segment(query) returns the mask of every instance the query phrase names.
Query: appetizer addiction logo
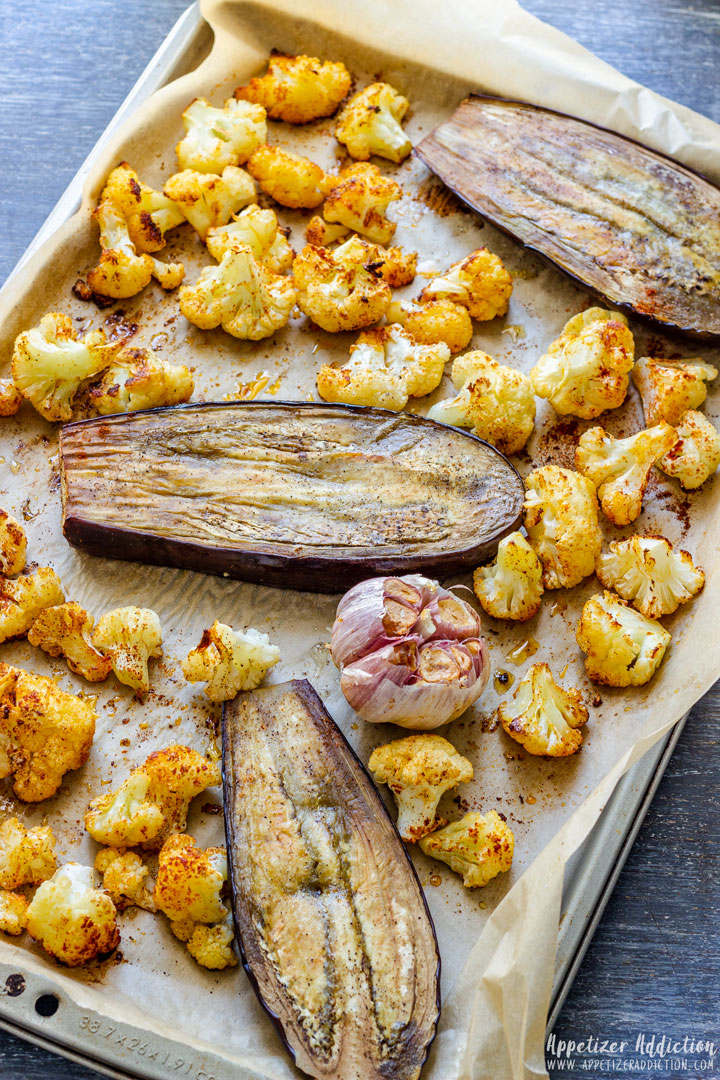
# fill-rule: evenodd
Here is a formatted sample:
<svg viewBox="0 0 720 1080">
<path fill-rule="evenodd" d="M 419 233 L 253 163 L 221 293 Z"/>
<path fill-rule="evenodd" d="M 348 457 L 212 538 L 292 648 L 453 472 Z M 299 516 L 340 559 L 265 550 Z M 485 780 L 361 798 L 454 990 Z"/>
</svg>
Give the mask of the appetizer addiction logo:
<svg viewBox="0 0 720 1080">
<path fill-rule="evenodd" d="M 570 1077 L 595 1072 L 608 1076 L 618 1076 L 630 1073 L 692 1073 L 713 1076 L 717 1049 L 716 1044 L 708 1039 L 689 1036 L 675 1037 L 665 1034 L 641 1032 L 629 1039 L 587 1037 L 579 1040 L 560 1038 L 553 1032 L 546 1041 L 546 1066 L 551 1077 L 565 1075 Z"/>
</svg>

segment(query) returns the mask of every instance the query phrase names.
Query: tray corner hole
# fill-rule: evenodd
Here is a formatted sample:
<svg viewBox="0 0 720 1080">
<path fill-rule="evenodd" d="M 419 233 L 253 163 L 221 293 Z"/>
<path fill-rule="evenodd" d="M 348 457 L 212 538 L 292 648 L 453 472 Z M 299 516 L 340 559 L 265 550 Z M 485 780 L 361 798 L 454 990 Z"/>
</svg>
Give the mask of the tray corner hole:
<svg viewBox="0 0 720 1080">
<path fill-rule="evenodd" d="M 58 998 L 55 994 L 47 993 L 39 996 L 34 1003 L 35 1010 L 40 1016 L 45 1018 L 53 1016 L 57 1012 L 60 1003 Z"/>
</svg>

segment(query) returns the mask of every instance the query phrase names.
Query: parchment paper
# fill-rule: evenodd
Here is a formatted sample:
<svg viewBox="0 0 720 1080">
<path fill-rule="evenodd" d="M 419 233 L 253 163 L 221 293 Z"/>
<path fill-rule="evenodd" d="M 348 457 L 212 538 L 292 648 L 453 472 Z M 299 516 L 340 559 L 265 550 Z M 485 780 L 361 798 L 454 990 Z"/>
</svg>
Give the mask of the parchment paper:
<svg viewBox="0 0 720 1080">
<path fill-rule="evenodd" d="M 674 635 L 668 658 L 650 686 L 622 692 L 591 686 L 573 635 L 581 605 L 599 583 L 548 593 L 537 619 L 515 628 L 485 619 L 493 666 L 520 679 L 531 662 L 547 661 L 564 684 L 582 687 L 592 711 L 582 752 L 568 760 L 533 759 L 503 733 L 483 731 L 500 698 L 491 684 L 479 705 L 442 732 L 475 763 L 476 780 L 440 805 L 445 817 L 458 818 L 465 809 L 499 809 L 517 835 L 514 867 L 483 890 L 468 891 L 448 868 L 412 851 L 435 920 L 443 962 L 443 1008 L 439 1032 L 423 1075 L 428 1080 L 497 1080 L 544 1076 L 543 1035 L 552 981 L 565 861 L 591 830 L 617 780 L 715 681 L 720 647 L 714 625 L 720 594 L 717 546 L 713 529 L 719 490 L 716 481 L 687 497 L 670 478 L 654 475 L 641 520 L 619 533 L 603 518 L 605 537 L 657 531 L 690 550 L 707 574 L 705 591 L 666 623 Z M 415 142 L 452 111 L 468 90 L 481 89 L 565 110 L 641 139 L 720 180 L 720 127 L 632 82 L 508 0 L 343 0 L 206 1 L 202 10 L 217 35 L 212 53 L 199 69 L 160 91 L 116 136 L 88 181 L 82 208 L 4 289 L 0 299 L 0 344 L 8 362 L 15 335 L 51 310 L 68 311 L 82 327 L 107 325 L 108 313 L 74 299 L 69 287 L 98 260 L 96 229 L 89 216 L 108 170 L 124 158 L 157 187 L 176 169 L 173 147 L 182 134 L 180 112 L 196 95 L 218 102 L 263 67 L 271 47 L 344 60 L 361 85 L 378 76 L 393 82 L 413 103 L 407 129 Z M 0 503 L 26 520 L 30 558 L 59 572 L 67 594 L 95 613 L 132 603 L 155 608 L 163 622 L 165 659 L 152 668 L 153 691 L 142 703 L 112 680 L 94 689 L 26 642 L 3 646 L 1 659 L 57 676 L 64 688 L 98 693 L 98 730 L 89 764 L 67 778 L 55 800 L 18 808 L 7 784 L 0 809 L 19 813 L 28 824 L 50 821 L 59 837 L 61 859 L 92 860 L 97 847 L 82 831 L 82 816 L 88 799 L 120 781 L 155 748 L 179 741 L 206 751 L 213 744 L 218 718 L 197 688 L 184 683 L 178 663 L 214 619 L 267 631 L 283 652 L 270 680 L 308 676 L 365 762 L 374 746 L 404 733 L 359 723 L 340 695 L 338 676 L 325 647 L 338 598 L 285 592 L 185 572 L 95 559 L 76 553 L 61 538 L 56 429 L 25 407 L 0 427 Z M 202 972 L 172 936 L 163 918 L 132 909 L 121 916 L 122 960 L 59 976 L 68 995 L 108 1016 L 215 1050 L 236 1076 L 282 1078 L 297 1075 L 241 972 Z M 516 280 L 508 317 L 477 326 L 472 346 L 527 371 L 570 315 L 590 305 L 587 295 L 464 209 L 412 158 L 401 166 L 381 166 L 401 182 L 406 197 L 390 211 L 399 223 L 395 242 L 420 253 L 420 271 L 435 273 L 479 245 L 500 254 Z M 138 297 L 115 305 L 123 314 L 116 333 L 136 325 L 132 344 L 150 344 L 166 357 L 195 367 L 195 400 L 233 398 L 264 385 L 262 396 L 302 400 L 316 398 L 314 375 L 321 363 L 345 356 L 355 335 L 324 335 L 300 316 L 270 340 L 254 344 L 190 327 L 179 313 L 176 298 L 153 284 Z M 574 442 L 588 423 L 557 422 L 551 409 L 540 401 L 535 435 L 517 462 L 522 472 L 549 461 L 571 465 Z M 341 157 L 328 120 L 305 129 L 270 123 L 269 141 L 308 155 L 330 169 Z M 635 355 L 702 356 L 717 363 L 717 351 L 663 338 L 637 325 Z M 197 798 L 188 828 L 203 842 L 223 842 L 218 791 Z M 188 225 L 174 232 L 160 259 L 181 256 L 191 282 L 209 256 Z M 629 433 L 643 425 L 639 401 L 632 385 L 626 405 L 599 421 L 615 434 Z M 21 957 L 26 967 L 58 973 L 36 945 L 2 940 L 0 957 Z M 309 214 L 278 210 L 299 250 Z M 720 392 L 711 390 L 705 410 L 714 421 L 720 413 Z M 420 412 L 450 391 L 448 380 L 437 393 L 413 405 Z M 424 282 L 422 275 L 400 295 L 416 296 Z M 525 641 L 518 664 L 507 656 Z"/>
</svg>

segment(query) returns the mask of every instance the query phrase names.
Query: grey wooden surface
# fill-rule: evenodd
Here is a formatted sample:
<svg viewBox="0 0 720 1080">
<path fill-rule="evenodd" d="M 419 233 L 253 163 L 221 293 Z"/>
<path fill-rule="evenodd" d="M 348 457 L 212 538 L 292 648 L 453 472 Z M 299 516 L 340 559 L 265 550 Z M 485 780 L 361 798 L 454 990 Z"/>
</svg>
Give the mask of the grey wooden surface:
<svg viewBox="0 0 720 1080">
<path fill-rule="evenodd" d="M 557 1038 L 580 1040 L 589 1037 L 624 1040 L 630 1044 L 617 1056 L 625 1063 L 604 1068 L 603 1076 L 626 1076 L 638 1034 L 720 1040 L 718 1017 L 720 891 L 718 869 L 718 724 L 720 720 L 720 686 L 696 705 L 556 1027 Z M 174 21 L 186 7 L 186 0 L 0 0 L 0 238 L 0 281 L 4 280 Z M 563 30 L 630 76 L 720 122 L 720 0 L 526 0 L 526 8 Z M 87 1080 L 98 1075 L 0 1031 L 0 1080 Z M 574 1070 L 553 1071 L 553 1076 L 585 1076 L 579 1058 Z M 696 1075 L 720 1078 L 720 1055 L 713 1066 Z M 686 1055 L 688 1072 L 698 1058 Z"/>
</svg>

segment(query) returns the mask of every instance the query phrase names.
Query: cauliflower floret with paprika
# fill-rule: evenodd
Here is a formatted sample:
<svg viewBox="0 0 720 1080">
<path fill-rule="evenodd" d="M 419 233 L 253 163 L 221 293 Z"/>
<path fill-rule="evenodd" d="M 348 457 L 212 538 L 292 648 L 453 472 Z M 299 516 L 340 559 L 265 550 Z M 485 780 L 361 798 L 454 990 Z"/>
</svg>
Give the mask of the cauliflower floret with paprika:
<svg viewBox="0 0 720 1080">
<path fill-rule="evenodd" d="M 9 817 L 0 824 L 0 887 L 13 890 L 25 884 L 35 885 L 53 876 L 57 865 L 54 848 L 55 838 L 49 826 L 38 826 L 28 829 L 15 817 Z"/>
<path fill-rule="evenodd" d="M 12 379 L 6 379 L 0 379 L 0 417 L 16 415 L 22 405 L 23 395 Z"/>
<path fill-rule="evenodd" d="M 145 252 L 138 253 L 131 239 L 128 224 L 120 208 L 109 199 L 104 199 L 92 214 L 100 226 L 100 243 L 102 250 L 99 265 L 88 272 L 87 283 L 95 293 L 116 299 L 129 298 L 140 292 L 154 276 L 165 290 L 175 289 L 185 275 L 182 263 L 164 263 Z"/>
<path fill-rule="evenodd" d="M 329 189 L 323 209 L 323 216 L 327 222 L 337 223 L 363 235 L 376 244 L 389 245 L 398 225 L 387 218 L 387 209 L 390 203 L 401 199 L 402 189 L 397 182 L 382 175 L 377 166 L 361 162 L 344 169 L 338 178 L 327 177 Z"/>
<path fill-rule="evenodd" d="M 598 308 L 591 308 L 569 319 L 561 335 L 553 341 L 530 373 L 535 392 L 539 397 L 548 399 L 557 413 L 589 419 L 597 417 L 605 410 L 619 407 L 625 399 L 634 357 L 634 340 L 624 315 Z"/>
<path fill-rule="evenodd" d="M 541 756 L 564 757 L 574 754 L 581 746 L 583 737 L 580 728 L 586 723 L 589 714 L 577 689 L 564 690 L 554 682 L 550 668 L 547 664 L 533 664 L 518 686 L 511 700 L 501 703 L 497 711 L 497 715 L 506 733 L 523 746 L 528 753 Z"/>
<path fill-rule="evenodd" d="M 661 662 L 671 639 L 671 634 L 655 620 L 646 617 L 614 594 L 606 591 L 602 594 L 595 594 L 585 603 L 576 632 L 576 640 L 582 651 L 586 653 L 585 666 L 588 675 L 593 681 L 616 687 L 638 686 L 647 683 L 655 673 Z"/>
<path fill-rule="evenodd" d="M 377 249 L 354 235 L 345 243 L 331 252 L 323 248 L 306 246 L 296 258 L 293 268 L 294 277 L 297 288 L 297 304 L 301 311 L 327 332 L 336 332 L 362 329 L 377 321 L 385 314 L 392 297 L 390 287 L 370 269 Z"/>
<path fill-rule="evenodd" d="M 266 74 L 253 78 L 247 85 L 237 88 L 234 94 L 237 98 L 263 105 L 269 118 L 295 124 L 304 124 L 320 118 L 331 116 L 350 90 L 352 81 L 346 66 L 340 62 L 324 61 L 305 55 L 287 55 L 276 53 L 271 56 Z"/>
<path fill-rule="evenodd" d="M 460 352 L 469 345 L 473 334 L 473 326 L 467 308 L 448 299 L 430 301 L 417 308 L 409 308 L 397 300 L 392 303 L 386 315 L 388 322 L 401 324 L 418 341 L 424 344 L 435 344 L 442 342 L 448 345 L 452 354 Z"/>
<path fill-rule="evenodd" d="M 228 910 L 220 897 L 227 878 L 227 861 L 224 847 L 198 848 L 193 837 L 185 834 L 170 835 L 160 850 L 154 895 L 156 907 L 167 915 L 171 922 L 216 923 L 226 916 Z"/>
<path fill-rule="evenodd" d="M 478 436 L 494 445 L 505 454 L 514 454 L 522 449 L 533 431 L 536 411 L 534 394 L 529 378 L 518 370 L 501 365 L 483 351 L 470 351 L 454 360 L 452 370 L 452 381 L 459 392 L 456 397 L 438 402 L 428 412 L 429 419 L 470 429 Z"/>
<path fill-rule="evenodd" d="M 184 676 L 190 682 L 207 681 L 205 692 L 211 701 L 218 702 L 230 700 L 240 692 L 255 689 L 262 681 L 270 668 L 280 661 L 280 650 L 270 643 L 268 636 L 251 628 L 245 631 L 235 631 L 228 625 L 215 621 L 211 627 L 203 632 L 200 643 L 181 663 Z"/>
<path fill-rule="evenodd" d="M 179 294 L 181 312 L 190 322 L 202 329 L 212 329 L 221 325 L 228 334 L 244 340 L 260 340 L 268 337 L 287 324 L 297 296 L 292 278 L 274 274 L 262 263 L 256 260 L 249 246 L 233 243 L 227 250 L 218 266 L 203 268 L 195 285 L 184 286 Z"/>
<path fill-rule="evenodd" d="M 641 514 L 643 497 L 652 468 L 677 442 L 677 431 L 666 423 L 662 423 L 623 439 L 617 439 L 599 427 L 592 428 L 581 435 L 576 451 L 576 468 L 595 485 L 602 510 L 615 525 L 628 525 Z"/>
<path fill-rule="evenodd" d="M 594 572 L 596 559 L 602 547 L 602 535 L 598 522 L 597 496 L 594 485 L 585 477 L 576 472 L 548 464 L 532 471 L 526 479 L 526 496 L 524 504 L 524 524 L 530 543 L 543 566 L 543 585 L 545 589 L 570 588 Z"/>
<path fill-rule="evenodd" d="M 370 758 L 368 767 L 376 782 L 388 784 L 395 797 L 398 808 L 397 829 L 403 839 L 413 843 L 443 823 L 436 820 L 438 803 L 445 792 L 472 779 L 474 774 L 471 762 L 458 753 L 448 740 L 438 735 L 420 734 L 397 740 L 375 749 Z"/>
<path fill-rule="evenodd" d="M 633 370 L 632 378 L 641 396 L 646 424 L 650 426 L 664 421 L 673 426 L 679 423 L 687 410 L 695 410 L 705 401 L 707 394 L 707 383 L 715 379 L 718 373 L 716 368 L 700 359 L 684 360 L 667 360 L 660 358 L 640 357 Z"/>
<path fill-rule="evenodd" d="M 105 892 L 94 885 L 93 868 L 70 862 L 58 869 L 52 878 L 40 885 L 27 911 L 27 929 L 31 936 L 39 940 L 46 951 L 69 966 L 82 965 L 98 957 L 110 954 L 119 945 L 120 935 L 117 925 L 115 905 Z"/>
<path fill-rule="evenodd" d="M 150 659 L 162 656 L 162 633 L 159 619 L 154 610 L 129 606 L 106 612 L 98 621 L 92 633 L 91 642 L 96 649 L 110 658 L 113 671 L 118 681 L 133 688 L 137 692 L 143 694 L 148 692 L 150 687 L 148 664 Z"/>
<path fill-rule="evenodd" d="M 0 578 L 0 642 L 27 635 L 36 620 L 46 608 L 63 603 L 65 598 L 59 578 L 51 568 L 42 567 L 29 574 L 24 574 L 14 579 Z"/>
<path fill-rule="evenodd" d="M 403 287 L 413 282 L 417 269 L 417 252 L 405 252 L 400 246 L 386 247 L 377 244 L 375 260 L 370 264 L 370 269 L 376 273 L 394 289 Z"/>
<path fill-rule="evenodd" d="M 25 531 L 18 521 L 4 510 L 0 509 L 0 575 L 7 577 L 13 577 L 21 573 L 26 566 L 27 541 Z"/>
<path fill-rule="evenodd" d="M 720 462 L 720 435 L 712 423 L 700 412 L 689 409 L 682 418 L 676 429 L 677 440 L 670 450 L 657 462 L 658 467 L 667 474 L 678 479 L 682 487 L 688 490 L 694 490 L 706 482 L 715 472 Z"/>
<path fill-rule="evenodd" d="M 97 854 L 94 868 L 103 874 L 103 887 L 108 893 L 119 911 L 131 906 L 137 906 L 151 912 L 156 910 L 154 898 L 147 886 L 147 879 L 149 875 L 149 869 L 143 862 L 140 856 L 133 852 L 121 852 L 113 848 L 104 848 Z"/>
<path fill-rule="evenodd" d="M 238 960 L 231 946 L 235 937 L 232 917 L 228 917 L 221 922 L 214 925 L 196 924 L 186 943 L 187 949 L 196 961 L 202 966 L 211 970 L 219 970 L 237 966 Z"/>
<path fill-rule="evenodd" d="M 184 831 L 190 801 L 197 795 L 220 781 L 220 768 L 195 750 L 180 744 L 152 753 L 143 765 L 133 770 L 119 788 L 93 800 L 85 816 L 85 828 L 92 837 L 100 843 L 116 848 L 134 847 L 141 844 L 150 851 L 159 849 L 169 834 Z"/>
<path fill-rule="evenodd" d="M 401 327 L 393 325 L 365 331 L 351 348 L 349 361 L 340 367 L 324 365 L 317 374 L 317 391 L 324 400 L 359 405 L 372 405 L 397 411 L 406 407 L 409 397 L 422 397 L 436 389 L 442 379 L 445 365 L 451 354 L 445 344 L 425 346 L 416 342 Z"/>
<path fill-rule="evenodd" d="M 499 543 L 495 561 L 491 565 L 480 567 L 474 572 L 473 583 L 474 591 L 484 611 L 493 618 L 526 621 L 534 617 L 540 609 L 543 591 L 542 578 L 542 566 L 535 552 L 521 532 L 513 532 Z"/>
<path fill-rule="evenodd" d="M 464 887 L 471 888 L 485 886 L 500 873 L 510 869 L 514 851 L 514 836 L 507 824 L 496 811 L 492 810 L 484 815 L 478 812 L 468 812 L 458 821 L 450 824 L 423 838 L 418 842 L 425 855 L 445 862 L 454 871 L 462 875 Z"/>
<path fill-rule="evenodd" d="M 599 580 L 606 589 L 612 589 L 647 617 L 655 619 L 673 612 L 682 604 L 686 603 L 704 587 L 704 572 L 694 565 L 691 555 L 684 550 L 674 551 L 671 542 L 660 536 L 634 536 L 626 540 L 610 542 L 608 551 L 598 557 L 596 572 Z"/>
<path fill-rule="evenodd" d="M 221 261 L 227 250 L 239 244 L 249 246 L 256 260 L 263 263 L 272 273 L 281 274 L 292 266 L 294 253 L 284 232 L 280 227 L 276 214 L 272 210 L 260 208 L 257 204 L 252 204 L 235 217 L 229 224 L 208 230 L 206 241 L 208 249 L 215 259 Z"/>
<path fill-rule="evenodd" d="M 70 316 L 60 313 L 51 313 L 44 316 L 38 325 L 19 334 L 15 341 L 12 362 L 13 380 L 21 393 L 45 419 L 52 421 L 69 421 L 72 417 L 72 407 L 74 399 L 84 381 L 98 374 L 111 363 L 119 347 L 117 343 L 107 344 L 103 331 L 94 331 L 78 339 Z"/>
<path fill-rule="evenodd" d="M 163 193 L 176 203 L 202 240 L 206 239 L 209 229 L 227 224 L 238 211 L 256 200 L 255 184 L 251 176 L 238 166 L 225 166 L 221 175 L 205 173 L 186 169 L 170 177 L 164 186 Z"/>
<path fill-rule="evenodd" d="M 127 346 L 121 350 L 113 362 L 104 372 L 101 381 L 89 389 L 87 399 L 91 408 L 100 415 L 109 415 L 183 403 L 189 400 L 194 389 L 194 377 L 186 365 L 174 365 L 162 359 L 149 348 Z"/>
<path fill-rule="evenodd" d="M 377 81 L 354 95 L 341 112 L 335 130 L 336 139 L 345 145 L 351 157 L 364 162 L 374 155 L 382 157 L 396 163 L 402 162 L 411 152 L 412 143 L 402 128 L 401 123 L 409 108 L 409 102 L 389 84 Z"/>
<path fill-rule="evenodd" d="M 11 892 L 0 888 L 0 932 L 16 936 L 22 933 L 26 927 L 29 902 L 23 894 Z"/>
<path fill-rule="evenodd" d="M 307 158 L 295 154 L 275 146 L 264 145 L 254 152 L 247 164 L 248 171 L 257 181 L 261 190 L 283 206 L 290 208 L 315 208 L 322 202 L 327 188 L 326 175 L 322 168 Z"/>
<path fill-rule="evenodd" d="M 96 714 L 93 705 L 78 696 L 61 691 L 53 679 L 0 664 L 0 779 L 13 775 L 13 790 L 20 799 L 29 802 L 37 802 L 52 797 L 58 790 L 66 772 L 80 768 L 87 761 L 95 731 Z"/>
<path fill-rule="evenodd" d="M 316 247 L 327 247 L 341 240 L 347 239 L 351 230 L 345 226 L 335 223 L 326 222 L 322 217 L 314 215 L 308 223 L 305 235 L 307 243 Z"/>
<path fill-rule="evenodd" d="M 466 307 L 471 317 L 479 321 L 487 321 L 506 313 L 513 287 L 512 278 L 497 255 L 482 247 L 472 252 L 462 260 L 454 264 L 443 274 L 433 279 L 423 290 L 419 298 L 422 303 L 439 299 L 448 299 Z"/>
<path fill-rule="evenodd" d="M 41 648 L 51 656 L 64 656 L 70 669 L 91 682 L 103 681 L 109 674 L 112 666 L 111 660 L 91 645 L 90 637 L 94 624 L 94 618 L 75 601 L 45 608 L 38 616 L 28 633 L 28 640 L 31 645 Z"/>
<path fill-rule="evenodd" d="M 148 253 L 162 249 L 166 243 L 165 233 L 185 222 L 185 218 L 179 207 L 163 193 L 155 190 L 141 181 L 136 171 L 126 162 L 122 162 L 109 174 L 100 201 L 108 200 L 120 210 L 127 224 L 129 236 L 137 252 Z"/>
<path fill-rule="evenodd" d="M 227 99 L 222 108 L 213 106 L 205 98 L 195 98 L 182 114 L 182 120 L 186 133 L 175 149 L 181 170 L 189 169 L 204 173 L 220 174 L 226 166 L 238 166 L 247 161 L 256 149 L 265 142 L 267 136 L 266 113 L 262 106 L 233 98 Z"/>
</svg>

